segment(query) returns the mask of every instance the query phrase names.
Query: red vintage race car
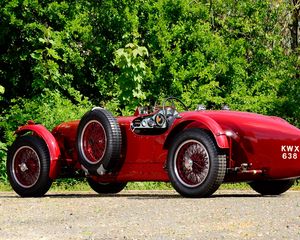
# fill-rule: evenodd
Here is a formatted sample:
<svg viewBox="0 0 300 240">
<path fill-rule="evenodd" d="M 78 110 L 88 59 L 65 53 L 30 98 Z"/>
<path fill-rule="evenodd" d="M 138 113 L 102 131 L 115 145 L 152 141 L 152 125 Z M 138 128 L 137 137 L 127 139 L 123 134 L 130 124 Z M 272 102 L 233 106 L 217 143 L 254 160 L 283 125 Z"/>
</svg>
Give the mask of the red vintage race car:
<svg viewBox="0 0 300 240">
<path fill-rule="evenodd" d="M 251 113 L 226 110 L 207 110 L 200 108 L 194 111 L 188 111 L 183 103 L 179 99 L 171 97 L 165 100 L 160 107 L 155 107 L 151 111 L 147 108 L 138 108 L 133 116 L 123 117 L 113 117 L 111 113 L 102 108 L 96 107 L 84 115 L 81 120 L 62 123 L 56 127 L 50 132 L 43 126 L 30 121 L 16 130 L 17 138 L 8 152 L 7 169 L 9 180 L 13 188 L 22 197 L 34 197 L 43 196 L 49 189 L 53 180 L 58 178 L 76 176 L 81 173 L 85 176 L 92 189 L 99 193 L 117 193 L 125 187 L 127 182 L 134 181 L 170 181 L 177 192 L 186 197 L 207 197 L 212 195 L 223 182 L 248 182 L 253 189 L 262 195 L 278 195 L 288 190 L 300 175 L 300 130 L 279 117 L 267 116 Z M 184 111 L 178 111 L 179 104 Z"/>
</svg>

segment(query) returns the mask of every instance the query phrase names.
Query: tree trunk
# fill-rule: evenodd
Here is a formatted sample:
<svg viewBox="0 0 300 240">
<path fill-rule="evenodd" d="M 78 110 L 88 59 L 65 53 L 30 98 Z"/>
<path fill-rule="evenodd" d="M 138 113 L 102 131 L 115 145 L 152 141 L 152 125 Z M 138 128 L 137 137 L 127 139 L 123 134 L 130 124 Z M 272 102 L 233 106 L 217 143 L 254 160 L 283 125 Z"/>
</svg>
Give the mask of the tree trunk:
<svg viewBox="0 0 300 240">
<path fill-rule="evenodd" d="M 291 49 L 294 50 L 298 48 L 299 44 L 299 30 L 300 12 L 300 0 L 292 0 L 293 7 L 292 16 L 292 22 L 290 30 L 291 30 Z"/>
</svg>

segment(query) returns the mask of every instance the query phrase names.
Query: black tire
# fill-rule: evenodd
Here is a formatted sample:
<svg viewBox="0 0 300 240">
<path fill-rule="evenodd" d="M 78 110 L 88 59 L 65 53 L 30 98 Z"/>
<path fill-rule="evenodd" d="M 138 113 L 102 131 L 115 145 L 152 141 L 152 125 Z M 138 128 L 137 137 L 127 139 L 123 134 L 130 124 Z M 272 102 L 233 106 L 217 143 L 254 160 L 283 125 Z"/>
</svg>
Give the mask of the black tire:
<svg viewBox="0 0 300 240">
<path fill-rule="evenodd" d="M 36 136 L 22 136 L 17 138 L 9 150 L 7 160 L 7 172 L 9 181 L 12 187 L 16 193 L 22 197 L 40 197 L 44 195 L 49 189 L 51 187 L 52 181 L 49 177 L 50 161 L 50 157 L 49 152 L 47 146 L 43 140 Z"/>
<path fill-rule="evenodd" d="M 167 164 L 169 177 L 172 185 L 178 193 L 185 197 L 209 197 L 217 190 L 222 182 L 223 182 L 226 170 L 226 156 L 219 156 L 217 147 L 212 137 L 202 129 L 188 129 L 178 135 L 169 150 Z"/>
<path fill-rule="evenodd" d="M 96 192 L 100 194 L 114 194 L 118 193 L 124 189 L 126 187 L 127 183 L 128 182 L 121 182 L 103 183 L 94 181 L 92 178 L 88 178 L 87 181 L 90 187 Z"/>
<path fill-rule="evenodd" d="M 86 113 L 82 118 L 79 124 L 77 132 L 77 146 L 80 164 L 81 163 L 91 174 L 102 175 L 107 171 L 112 171 L 118 162 L 120 158 L 122 140 L 121 135 L 121 131 L 117 120 L 113 117 L 111 113 L 103 109 L 99 108 L 96 108 L 91 111 Z"/>
<path fill-rule="evenodd" d="M 250 186 L 253 190 L 262 195 L 279 195 L 285 192 L 291 188 L 289 187 L 292 187 L 295 181 L 296 180 L 266 180 L 264 181 L 254 181 L 249 183 Z"/>
</svg>

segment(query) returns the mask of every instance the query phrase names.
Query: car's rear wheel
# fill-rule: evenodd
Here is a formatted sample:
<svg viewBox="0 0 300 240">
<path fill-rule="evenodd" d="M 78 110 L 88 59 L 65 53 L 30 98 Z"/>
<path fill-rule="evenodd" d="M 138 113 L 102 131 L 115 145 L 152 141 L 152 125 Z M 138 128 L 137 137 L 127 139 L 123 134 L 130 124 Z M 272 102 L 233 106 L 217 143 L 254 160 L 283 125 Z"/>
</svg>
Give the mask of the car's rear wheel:
<svg viewBox="0 0 300 240">
<path fill-rule="evenodd" d="M 294 184 L 295 180 L 266 180 L 262 181 L 254 181 L 249 183 L 250 187 L 255 191 L 263 195 L 279 195 L 287 191 Z"/>
<path fill-rule="evenodd" d="M 50 162 L 50 158 L 49 153 L 47 146 L 43 140 L 38 137 L 34 136 L 22 136 L 17 138 L 10 149 L 8 153 L 7 164 L 7 168 L 8 178 L 12 187 L 16 193 L 23 197 L 39 197 L 44 195 L 49 189 L 51 187 L 52 181 L 49 177 Z"/>
<path fill-rule="evenodd" d="M 115 194 L 121 191 L 126 187 L 127 183 L 128 182 L 117 182 L 107 183 L 97 182 L 91 178 L 88 178 L 87 181 L 90 187 L 96 192 L 100 194 Z"/>
<path fill-rule="evenodd" d="M 79 124 L 77 134 L 77 146 L 79 158 L 80 163 L 91 173 L 101 175 L 108 171 L 113 170 L 119 160 L 120 156 L 122 139 L 121 138 L 121 131 L 117 121 L 110 112 L 100 108 L 96 108 L 91 111 L 85 114 L 82 118 Z"/>
<path fill-rule="evenodd" d="M 168 155 L 168 171 L 171 183 L 178 193 L 186 197 L 209 197 L 218 189 L 224 178 L 226 169 L 226 158 L 223 156 L 219 156 L 217 147 L 212 137 L 204 131 L 199 129 L 189 129 L 179 134 L 171 146 Z"/>
</svg>

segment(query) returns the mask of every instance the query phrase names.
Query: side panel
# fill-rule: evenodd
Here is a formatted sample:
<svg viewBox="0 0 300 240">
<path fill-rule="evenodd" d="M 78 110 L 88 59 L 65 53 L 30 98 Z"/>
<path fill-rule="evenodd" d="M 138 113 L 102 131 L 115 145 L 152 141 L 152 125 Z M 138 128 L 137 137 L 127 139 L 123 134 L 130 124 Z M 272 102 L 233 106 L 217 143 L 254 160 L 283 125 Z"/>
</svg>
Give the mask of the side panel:
<svg viewBox="0 0 300 240">
<path fill-rule="evenodd" d="M 135 133 L 131 130 L 130 123 L 131 122 L 129 118 L 119 118 L 118 121 L 120 125 L 122 133 L 123 140 L 122 153 L 123 164 L 117 176 L 117 181 L 168 181 L 168 175 L 165 169 L 165 165 L 167 157 L 167 150 L 162 147 L 164 143 L 166 138 L 166 133 L 157 135 L 140 135 Z"/>
<path fill-rule="evenodd" d="M 49 150 L 50 160 L 50 169 L 49 176 L 52 180 L 53 179 L 57 178 L 60 170 L 60 161 L 59 163 L 60 150 L 56 140 L 50 131 L 49 131 L 43 126 L 38 124 L 34 125 L 29 124 L 31 125 L 26 125 L 18 128 L 16 132 L 15 132 L 17 135 L 21 135 L 26 133 L 27 132 L 32 132 L 42 138 L 45 142 Z"/>
<path fill-rule="evenodd" d="M 274 179 L 294 178 L 300 176 L 300 130 L 282 119 L 275 117 L 270 117 L 252 113 L 234 112 L 214 112 L 213 111 L 204 113 L 218 122 L 225 131 L 229 131 L 233 133 L 231 138 L 232 142 L 231 157 L 235 165 L 232 167 L 239 167 L 243 164 L 247 164 L 250 170 L 263 172 L 262 177 Z M 250 175 L 245 177 L 241 176 L 245 180 L 250 180 Z"/>
<path fill-rule="evenodd" d="M 71 165 L 73 166 L 80 163 L 78 163 L 78 155 L 76 145 L 77 129 L 79 124 L 79 120 L 74 121 L 66 122 L 65 122 L 55 127 L 52 131 L 52 133 L 56 140 L 58 145 L 61 150 L 61 160 L 66 161 L 67 165 Z M 78 166 L 80 168 L 79 164 Z"/>
<path fill-rule="evenodd" d="M 209 129 L 215 138 L 217 143 L 220 148 L 229 148 L 228 140 L 222 128 L 212 119 L 206 116 L 199 116 L 199 113 L 180 113 L 181 118 L 177 118 L 169 129 L 164 134 L 150 135 L 135 134 L 130 127 L 130 122 L 135 118 L 125 117 L 117 118 L 122 131 L 123 141 L 123 161 L 124 163 L 116 177 L 118 181 L 167 181 L 169 180 L 166 168 L 166 164 L 169 145 L 167 145 L 172 143 L 173 137 L 185 128 L 193 128 L 191 127 Z"/>
<path fill-rule="evenodd" d="M 120 163 L 115 172 L 101 176 L 94 176 L 94 178 L 101 182 L 120 181 L 168 181 L 168 176 L 164 167 L 166 162 L 167 150 L 162 148 L 167 134 L 151 135 L 140 135 L 133 132 L 130 126 L 130 124 L 134 118 L 132 117 L 118 117 L 117 119 L 121 129 L 122 135 L 122 149 Z M 72 121 L 63 123 L 55 127 L 52 132 L 61 150 L 61 154 L 62 164 L 67 164 L 67 166 L 77 169 L 81 169 L 81 166 L 78 161 L 77 150 L 75 145 L 76 139 L 76 135 L 79 121 Z"/>
<path fill-rule="evenodd" d="M 255 125 L 250 128 L 247 128 L 246 124 L 243 124 L 243 129 L 239 131 L 240 139 L 236 144 L 233 150 L 233 158 L 240 162 L 241 162 L 243 157 L 244 161 L 250 163 L 253 169 L 260 169 L 264 171 L 265 175 L 271 178 L 278 179 L 282 178 L 299 177 L 300 175 L 300 130 L 289 128 L 289 126 L 282 126 L 282 128 L 268 128 L 264 126 Z"/>
</svg>

